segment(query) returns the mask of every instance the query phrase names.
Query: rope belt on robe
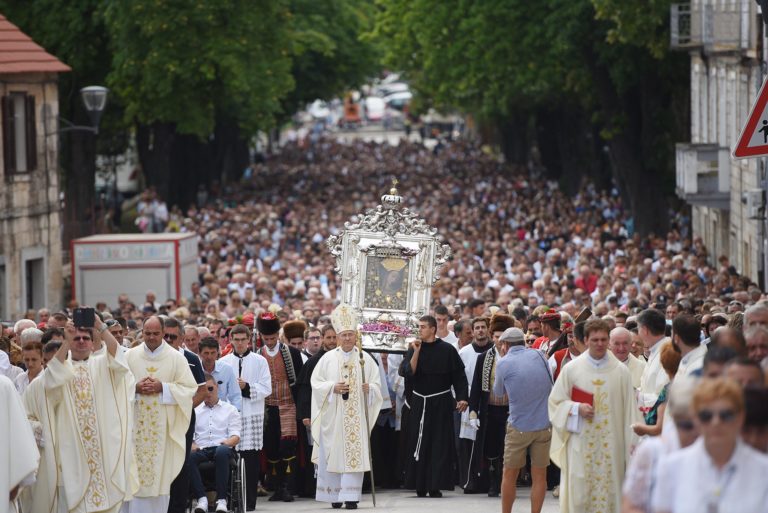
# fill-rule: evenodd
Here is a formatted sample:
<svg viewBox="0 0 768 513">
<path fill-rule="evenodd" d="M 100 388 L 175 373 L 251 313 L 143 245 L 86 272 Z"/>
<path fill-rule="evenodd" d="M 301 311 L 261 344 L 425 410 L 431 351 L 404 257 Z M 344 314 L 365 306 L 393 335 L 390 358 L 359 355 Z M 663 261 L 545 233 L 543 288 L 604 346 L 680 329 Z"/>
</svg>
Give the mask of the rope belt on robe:
<svg viewBox="0 0 768 513">
<path fill-rule="evenodd" d="M 426 408 L 427 404 L 427 399 L 432 398 L 446 394 L 451 393 L 451 389 L 448 389 L 441 392 L 436 393 L 427 395 L 423 395 L 413 390 L 413 394 L 417 396 L 422 398 L 424 403 L 423 405 L 421 417 L 419 425 L 419 432 L 416 447 L 414 454 L 415 461 L 419 461 L 419 457 L 421 444 L 423 435 L 423 429 L 424 425 Z"/>
</svg>

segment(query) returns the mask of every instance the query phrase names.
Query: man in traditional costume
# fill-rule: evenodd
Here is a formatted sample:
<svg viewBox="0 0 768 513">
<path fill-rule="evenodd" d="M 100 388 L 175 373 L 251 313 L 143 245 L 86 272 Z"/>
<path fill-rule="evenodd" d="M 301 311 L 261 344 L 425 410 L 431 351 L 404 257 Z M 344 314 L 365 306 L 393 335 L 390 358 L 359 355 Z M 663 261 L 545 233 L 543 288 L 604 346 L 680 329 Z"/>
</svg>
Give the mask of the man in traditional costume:
<svg viewBox="0 0 768 513">
<path fill-rule="evenodd" d="M 356 509 L 361 495 L 364 472 L 371 470 L 369 437 L 382 404 L 378 366 L 372 357 L 357 347 L 357 315 L 349 305 L 341 304 L 332 312 L 331 319 L 340 344 L 320 359 L 312 374 L 312 437 L 313 441 L 312 460 L 317 466 L 318 474 L 316 497 L 318 501 L 329 502 L 337 509 L 344 503 L 347 509 Z"/>
<path fill-rule="evenodd" d="M 59 503 L 62 510 L 72 512 L 118 512 L 126 500 L 130 500 L 137 488 L 135 463 L 131 441 L 131 416 L 134 380 L 118 343 L 99 317 L 95 316 L 94 329 L 70 326 L 65 327 L 65 340 L 43 374 L 45 390 L 54 418 L 55 457 L 60 471 Z M 107 349 L 100 355 L 92 355 L 94 338 L 98 347 L 104 342 Z"/>
<path fill-rule="evenodd" d="M 564 366 L 579 356 L 587 349 L 584 340 L 584 328 L 585 322 L 580 322 L 573 326 L 569 326 L 564 329 L 564 332 L 567 333 L 567 347 L 554 352 L 548 361 L 552 373 L 555 380 L 558 378 Z"/>
<path fill-rule="evenodd" d="M 562 318 L 560 314 L 553 309 L 549 309 L 539 317 L 541 326 L 542 336 L 538 338 L 534 341 L 533 348 L 538 349 L 547 354 L 552 344 L 560 337 L 561 331 L 561 324 Z"/>
<path fill-rule="evenodd" d="M 128 365 L 136 381 L 135 390 L 133 440 L 139 476 L 139 489 L 129 504 L 129 513 L 167 513 L 171 483 L 179 473 L 185 460 L 186 450 L 186 435 L 192 414 L 193 398 L 199 388 L 191 372 L 188 361 L 184 355 L 163 341 L 163 324 L 160 318 L 153 316 L 145 321 L 143 328 L 144 342 L 126 352 Z"/>
<path fill-rule="evenodd" d="M 266 411 L 264 435 L 265 450 L 274 492 L 269 501 L 293 502 L 294 498 L 291 491 L 296 471 L 295 465 L 298 435 L 298 426 L 296 406 L 297 379 L 303 365 L 300 351 L 279 341 L 280 322 L 274 314 L 268 312 L 261 315 L 256 319 L 262 345 L 258 353 L 266 359 L 270 372 L 272 393 L 265 399 Z"/>
<path fill-rule="evenodd" d="M 461 413 L 459 433 L 459 470 L 460 484 L 464 489 L 464 493 L 480 493 L 483 487 L 482 483 L 477 483 L 474 475 L 468 471 L 472 457 L 472 451 L 477 432 L 477 427 L 470 423 L 468 408 Z M 491 347 L 488 331 L 490 321 L 485 317 L 478 317 L 471 320 L 473 336 L 472 343 L 462 348 L 458 353 L 463 365 L 466 379 L 469 386 L 468 393 L 471 393 L 471 384 L 473 380 L 476 364 L 480 356 Z"/>
<path fill-rule="evenodd" d="M 632 341 L 632 333 L 624 327 L 616 327 L 611 331 L 610 336 L 609 349 L 617 359 L 626 365 L 630 372 L 634 389 L 640 389 L 641 378 L 647 362 L 636 357 L 630 352 Z"/>
<path fill-rule="evenodd" d="M 610 327 L 604 320 L 591 320 L 585 326 L 585 335 L 588 351 L 564 367 L 550 394 L 548 408 L 553 430 L 550 454 L 552 461 L 562 469 L 560 492 L 560 510 L 564 513 L 578 513 L 619 512 L 621 508 L 621 487 L 634 438 L 631 426 L 639 417 L 629 370 L 608 351 Z"/>
<path fill-rule="evenodd" d="M 435 337 L 437 324 L 433 316 L 424 316 L 419 321 L 419 340 L 413 342 L 398 371 L 406 380 L 406 387 L 409 391 L 410 409 L 407 430 L 405 488 L 416 489 L 418 497 L 442 497 L 441 489 L 453 490 L 453 466 L 455 458 L 453 411 L 464 412 L 467 408 L 468 386 L 461 359 L 453 346 Z"/>
<path fill-rule="evenodd" d="M 487 492 L 490 497 L 499 497 L 502 474 L 502 461 L 509 405 L 506 395 L 497 395 L 492 392 L 501 343 L 499 339 L 505 330 L 515 326 L 515 321 L 511 316 L 497 313 L 491 319 L 489 329 L 493 343 L 493 347 L 478 357 L 470 389 L 469 404 L 469 422 L 477 431 L 468 473 L 473 478 L 479 492 Z"/>
<path fill-rule="evenodd" d="M 29 423 L 23 406 L 13 382 L 3 374 L 0 378 L 0 429 L 5 436 L 0 448 L 0 502 L 3 506 L 0 511 L 11 511 L 20 489 L 34 480 L 40 457 L 33 433 Z"/>
<path fill-rule="evenodd" d="M 250 350 L 251 333 L 247 326 L 240 324 L 234 326 L 229 334 L 233 351 L 219 360 L 222 364 L 230 367 L 235 374 L 242 398 L 241 414 L 242 424 L 239 443 L 237 447 L 244 459 L 246 479 L 246 510 L 255 510 L 259 474 L 259 452 L 263 446 L 265 398 L 272 393 L 272 383 L 268 364 L 264 357 Z"/>
</svg>

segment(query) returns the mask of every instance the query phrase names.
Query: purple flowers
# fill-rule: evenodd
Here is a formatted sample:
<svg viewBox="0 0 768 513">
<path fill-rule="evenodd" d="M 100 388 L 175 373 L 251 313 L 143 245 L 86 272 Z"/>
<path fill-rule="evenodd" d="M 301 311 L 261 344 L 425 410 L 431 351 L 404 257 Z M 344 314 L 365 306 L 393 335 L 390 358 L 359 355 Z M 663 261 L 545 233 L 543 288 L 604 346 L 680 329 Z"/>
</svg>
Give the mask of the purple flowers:
<svg viewBox="0 0 768 513">
<path fill-rule="evenodd" d="M 402 337 L 410 336 L 411 332 L 410 328 L 406 327 L 402 327 L 391 323 L 383 322 L 362 323 L 361 330 L 362 332 L 377 333 L 392 333 Z"/>
</svg>

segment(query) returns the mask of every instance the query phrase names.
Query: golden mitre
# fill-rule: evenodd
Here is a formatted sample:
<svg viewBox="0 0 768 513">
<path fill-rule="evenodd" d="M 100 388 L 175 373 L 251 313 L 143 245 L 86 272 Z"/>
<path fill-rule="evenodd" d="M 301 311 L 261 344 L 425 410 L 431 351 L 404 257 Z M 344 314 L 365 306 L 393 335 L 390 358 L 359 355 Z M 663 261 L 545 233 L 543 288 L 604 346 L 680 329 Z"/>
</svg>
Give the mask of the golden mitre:
<svg viewBox="0 0 768 513">
<path fill-rule="evenodd" d="M 354 309 L 348 304 L 343 303 L 338 305 L 331 314 L 331 320 L 333 327 L 337 334 L 339 334 L 345 331 L 356 331 L 358 326 L 358 316 Z"/>
</svg>

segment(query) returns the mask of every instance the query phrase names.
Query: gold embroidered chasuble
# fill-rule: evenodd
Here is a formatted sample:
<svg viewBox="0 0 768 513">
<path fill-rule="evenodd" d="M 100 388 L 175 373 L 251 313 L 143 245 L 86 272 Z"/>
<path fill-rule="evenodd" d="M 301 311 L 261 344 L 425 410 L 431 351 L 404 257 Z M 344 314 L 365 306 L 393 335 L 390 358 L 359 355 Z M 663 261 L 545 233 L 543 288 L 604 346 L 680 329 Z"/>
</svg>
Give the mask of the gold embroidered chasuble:
<svg viewBox="0 0 768 513">
<path fill-rule="evenodd" d="M 564 513 L 619 513 L 621 509 L 621 486 L 635 436 L 630 426 L 640 419 L 630 373 L 626 367 L 608 351 L 602 364 L 596 366 L 586 352 L 565 365 L 549 397 L 549 414 L 552 425 L 552 438 L 550 452 L 551 460 L 562 469 L 560 492 L 560 511 Z M 594 395 L 594 418 L 588 419 L 580 418 L 580 433 L 568 431 L 568 417 L 575 403 L 570 398 L 574 386 Z"/>
<path fill-rule="evenodd" d="M 130 440 L 131 403 L 134 384 L 133 377 L 126 364 L 124 355 L 119 350 L 115 358 L 108 354 L 93 355 L 84 361 L 60 361 L 56 358 L 51 360 L 42 378 L 50 404 L 54 410 L 55 424 L 54 430 L 56 460 L 60 471 L 60 479 L 64 492 L 63 500 L 69 511 L 88 512 L 114 511 L 119 508 L 123 501 L 131 499 L 136 489 L 135 461 Z"/>
<path fill-rule="evenodd" d="M 364 472 L 370 470 L 370 462 L 368 438 L 378 416 L 382 402 L 378 366 L 371 356 L 364 352 L 364 369 L 360 364 L 360 352 L 356 347 L 349 353 L 344 353 L 340 347 L 325 354 L 320 360 L 314 370 L 311 378 L 312 390 L 311 421 L 313 442 L 312 462 L 317 464 L 319 456 L 319 444 L 323 445 L 326 461 L 326 471 L 334 473 Z M 343 400 L 341 395 L 333 392 L 334 385 L 343 381 L 351 385 L 348 400 Z M 368 398 L 364 397 L 362 389 L 363 375 L 365 383 L 369 384 Z M 367 398 L 368 404 L 368 431 L 366 432 L 365 402 Z"/>
<path fill-rule="evenodd" d="M 193 397 L 198 388 L 192 374 L 187 359 L 179 352 L 164 342 L 153 354 L 143 344 L 126 351 L 128 363 L 137 383 L 149 375 L 167 386 L 168 396 L 164 398 L 163 393 L 149 395 L 137 394 L 134 404 L 134 442 L 140 489 L 136 492 L 135 497 L 155 497 L 169 494 L 171 484 L 181 469 L 185 458 L 186 448 L 185 435 L 190 423 Z"/>
</svg>

